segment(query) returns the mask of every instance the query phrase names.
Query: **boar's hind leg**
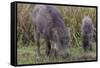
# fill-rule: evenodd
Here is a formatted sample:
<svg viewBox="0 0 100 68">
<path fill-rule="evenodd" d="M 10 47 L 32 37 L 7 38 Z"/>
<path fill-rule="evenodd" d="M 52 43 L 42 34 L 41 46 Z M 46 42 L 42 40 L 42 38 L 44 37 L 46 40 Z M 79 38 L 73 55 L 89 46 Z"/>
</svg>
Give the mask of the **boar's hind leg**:
<svg viewBox="0 0 100 68">
<path fill-rule="evenodd" d="M 40 33 L 36 31 L 34 34 L 34 39 L 37 47 L 36 51 L 37 49 L 37 54 L 39 57 L 40 53 L 40 41 L 39 43 L 40 39 Z"/>
</svg>

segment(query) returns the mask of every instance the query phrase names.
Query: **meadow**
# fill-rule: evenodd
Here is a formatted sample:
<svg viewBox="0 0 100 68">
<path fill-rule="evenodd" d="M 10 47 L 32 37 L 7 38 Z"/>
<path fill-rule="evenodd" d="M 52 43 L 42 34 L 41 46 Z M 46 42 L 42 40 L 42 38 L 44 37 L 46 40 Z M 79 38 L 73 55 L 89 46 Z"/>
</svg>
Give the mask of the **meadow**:
<svg viewBox="0 0 100 68">
<path fill-rule="evenodd" d="M 96 60 L 96 50 L 97 44 L 96 37 L 97 37 L 96 35 L 97 31 L 96 27 L 97 23 L 96 18 L 96 8 L 88 7 L 82 7 L 66 6 L 55 6 L 59 9 L 58 10 L 62 16 L 64 20 L 65 25 L 68 27 L 70 27 L 71 31 L 71 43 L 70 47 L 69 51 L 70 49 L 70 54 L 67 58 L 63 58 L 60 56 L 54 57 L 56 56 L 49 56 L 51 57 L 46 56 L 45 51 L 45 45 L 46 47 L 44 39 L 41 39 L 40 42 L 41 48 L 40 46 L 41 50 L 40 48 L 41 54 L 41 58 L 38 60 L 36 57 L 36 46 L 34 40 L 34 25 L 32 23 L 32 10 L 34 10 L 34 6 L 36 5 L 28 4 L 18 4 L 17 7 L 17 21 L 18 19 L 17 24 L 17 62 L 19 65 L 22 64 L 32 64 L 45 63 L 49 63 L 64 62 L 81 61 Z M 93 22 L 94 28 L 95 26 L 94 38 L 92 44 L 92 45 L 93 50 L 91 51 L 86 52 L 88 53 L 84 52 L 84 51 L 82 47 L 82 43 L 81 39 L 82 40 L 81 36 L 80 27 L 82 19 L 85 16 L 90 16 Z M 27 35 L 27 37 L 23 36 L 26 35 Z"/>
</svg>

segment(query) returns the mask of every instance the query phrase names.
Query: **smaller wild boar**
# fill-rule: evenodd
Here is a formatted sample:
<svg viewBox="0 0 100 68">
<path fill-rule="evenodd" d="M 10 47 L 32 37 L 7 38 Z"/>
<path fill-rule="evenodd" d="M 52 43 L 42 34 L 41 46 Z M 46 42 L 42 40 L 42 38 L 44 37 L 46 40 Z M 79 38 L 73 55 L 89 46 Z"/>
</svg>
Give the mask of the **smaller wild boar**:
<svg viewBox="0 0 100 68">
<path fill-rule="evenodd" d="M 92 50 L 92 48 L 93 36 L 94 28 L 92 20 L 89 16 L 85 16 L 82 20 L 81 29 L 82 40 L 82 44 L 84 49 L 84 51 Z"/>
</svg>

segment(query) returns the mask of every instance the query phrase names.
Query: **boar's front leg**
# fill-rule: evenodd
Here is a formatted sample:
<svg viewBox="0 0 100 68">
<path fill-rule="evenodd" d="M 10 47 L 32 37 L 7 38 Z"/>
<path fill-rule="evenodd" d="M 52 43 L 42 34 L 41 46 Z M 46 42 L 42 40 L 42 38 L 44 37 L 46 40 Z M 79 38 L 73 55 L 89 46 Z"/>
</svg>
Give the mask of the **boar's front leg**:
<svg viewBox="0 0 100 68">
<path fill-rule="evenodd" d="M 46 44 L 46 55 L 49 56 L 50 54 L 51 47 L 50 40 L 46 39 L 45 38 Z"/>
</svg>

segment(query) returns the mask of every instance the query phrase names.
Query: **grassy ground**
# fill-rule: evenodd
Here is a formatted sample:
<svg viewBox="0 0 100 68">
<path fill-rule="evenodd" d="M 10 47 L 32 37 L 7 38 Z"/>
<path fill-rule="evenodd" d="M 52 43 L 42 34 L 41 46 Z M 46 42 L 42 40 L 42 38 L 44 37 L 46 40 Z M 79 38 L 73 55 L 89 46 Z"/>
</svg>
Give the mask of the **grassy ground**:
<svg viewBox="0 0 100 68">
<path fill-rule="evenodd" d="M 17 58 L 18 64 L 34 64 L 43 63 L 47 63 L 62 62 L 67 62 L 76 61 L 80 61 L 95 60 L 96 58 L 96 43 L 93 43 L 93 50 L 89 52 L 84 53 L 84 52 L 81 46 L 75 47 L 71 47 L 70 50 L 70 56 L 69 56 L 65 58 L 60 57 L 62 56 L 55 57 L 53 56 L 47 57 L 45 53 L 45 45 L 41 45 L 41 50 L 40 48 L 41 54 L 40 59 L 37 59 L 36 52 L 37 54 L 36 49 L 36 47 L 33 42 L 29 42 L 31 43 L 27 46 L 22 46 L 22 45 L 17 48 Z"/>
</svg>

